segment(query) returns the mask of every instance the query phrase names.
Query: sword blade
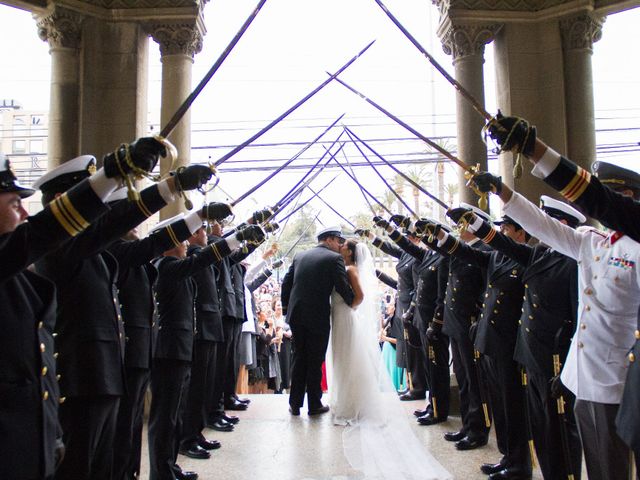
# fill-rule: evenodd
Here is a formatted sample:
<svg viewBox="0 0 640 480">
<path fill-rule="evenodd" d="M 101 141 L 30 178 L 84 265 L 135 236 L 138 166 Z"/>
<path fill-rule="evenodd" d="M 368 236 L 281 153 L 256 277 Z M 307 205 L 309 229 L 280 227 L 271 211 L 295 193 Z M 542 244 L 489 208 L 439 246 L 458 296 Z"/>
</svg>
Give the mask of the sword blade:
<svg viewBox="0 0 640 480">
<path fill-rule="evenodd" d="M 337 177 L 337 175 L 336 175 L 316 193 L 306 200 L 300 205 L 293 209 L 293 210 L 283 217 L 279 219 L 281 222 L 287 220 L 294 214 L 305 206 L 314 198 L 331 184 Z"/>
<path fill-rule="evenodd" d="M 215 162 L 215 166 L 218 166 L 226 161 L 255 140 L 263 135 L 299 107 L 320 91 L 338 75 L 345 70 L 352 64 L 374 44 L 375 40 L 374 40 L 365 47 L 340 68 L 334 75 L 332 75 L 304 97 L 258 132 L 233 149 Z"/>
<path fill-rule="evenodd" d="M 261 9 L 267 0 L 260 0 L 257 5 L 228 45 L 197 86 L 177 110 L 169 121 L 161 131 L 160 136 L 167 138 L 177 125 L 200 93 L 220 67 L 258 14 Z"/>
<path fill-rule="evenodd" d="M 315 216 L 313 220 L 307 226 L 303 231 L 302 233 L 294 243 L 287 251 L 283 256 L 282 254 L 282 258 L 286 258 L 293 250 L 299 243 L 310 228 L 315 222 L 318 218 L 318 217 L 320 213 L 319 211 Z"/>
<path fill-rule="evenodd" d="M 492 115 L 487 112 L 482 104 L 456 80 L 440 65 L 437 61 L 415 38 L 388 9 L 381 0 L 374 0 L 391 20 L 410 41 L 444 77 L 465 99 L 469 101 L 474 109 L 486 120 L 492 120 Z"/>
<path fill-rule="evenodd" d="M 406 180 L 413 186 L 423 193 L 428 196 L 447 211 L 450 207 L 444 202 L 431 193 L 408 176 L 383 157 L 366 142 L 358 137 L 352 130 L 347 127 L 345 127 L 347 134 L 355 144 L 357 139 L 361 143 L 387 165 Z"/>
<path fill-rule="evenodd" d="M 319 135 L 299 151 L 289 160 L 253 187 L 229 204 L 233 207 L 241 201 L 249 196 L 290 164 L 297 159 L 306 151 L 310 148 L 332 128 L 333 128 L 344 115 L 344 113 L 330 125 Z"/>
<path fill-rule="evenodd" d="M 356 229 L 356 226 L 349 220 L 341 214 L 332 206 L 327 202 L 316 192 L 310 187 L 308 187 L 311 192 L 315 194 L 315 198 L 319 199 L 321 201 L 337 215 L 354 229 Z"/>
</svg>

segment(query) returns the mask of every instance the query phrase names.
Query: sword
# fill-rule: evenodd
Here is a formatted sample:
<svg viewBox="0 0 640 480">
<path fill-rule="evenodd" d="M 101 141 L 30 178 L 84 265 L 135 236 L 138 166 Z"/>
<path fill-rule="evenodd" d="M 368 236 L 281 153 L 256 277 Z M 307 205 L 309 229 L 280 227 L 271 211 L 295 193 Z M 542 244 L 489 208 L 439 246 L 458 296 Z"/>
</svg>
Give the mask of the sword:
<svg viewBox="0 0 640 480">
<path fill-rule="evenodd" d="M 316 94 L 329 83 L 352 64 L 367 50 L 371 47 L 375 41 L 375 39 L 366 46 L 339 69 L 334 75 L 332 75 L 304 97 L 258 132 L 234 148 L 214 163 L 216 167 L 223 163 L 251 143 L 263 135 L 286 117 Z"/>
<path fill-rule="evenodd" d="M 257 5 L 228 45 L 194 90 L 180 106 L 169 121 L 161 131 L 160 136 L 164 138 L 168 137 L 188 110 L 197 97 L 201 92 L 241 38 L 266 2 L 266 0 L 260 0 Z"/>
<path fill-rule="evenodd" d="M 341 163 L 335 156 L 330 154 L 332 160 L 346 173 L 348 177 L 358 185 L 362 192 L 366 193 L 369 197 L 373 199 L 379 206 L 392 216 L 394 214 L 381 202 L 373 195 L 363 186 L 359 183 L 355 176 L 351 175 Z"/>
<path fill-rule="evenodd" d="M 491 425 L 491 419 L 489 414 L 487 398 L 487 394 L 482 376 L 480 364 L 480 352 L 474 348 L 474 363 L 476 371 L 479 392 L 485 421 L 485 426 L 490 429 Z"/>
<path fill-rule="evenodd" d="M 381 0 L 374 0 L 391 20 L 410 41 L 445 78 L 464 98 L 470 102 L 473 107 L 485 120 L 489 121 L 493 119 L 493 116 L 487 112 L 481 104 L 456 80 L 438 63 L 435 59 L 411 34 L 388 9 Z"/>
<path fill-rule="evenodd" d="M 365 201 L 369 207 L 373 215 L 376 217 L 377 213 L 370 202 L 366 195 L 362 189 L 362 188 L 359 183 L 358 185 L 359 189 L 361 192 Z M 354 178 L 355 178 L 355 172 L 349 160 L 349 159 L 344 150 L 343 149 L 342 153 L 345 160 L 350 171 Z"/>
<path fill-rule="evenodd" d="M 375 108 L 423 141 L 460 167 L 465 171 L 465 177 L 470 181 L 479 169 L 479 165 L 473 166 L 467 165 L 451 153 L 427 137 L 423 135 L 415 129 L 399 118 L 340 79 L 336 77 L 336 81 L 355 94 L 359 96 Z M 477 188 L 472 187 L 474 191 L 480 198 L 479 205 L 481 209 L 486 209 L 487 205 L 487 193 L 480 192 Z"/>
<path fill-rule="evenodd" d="M 315 222 L 319 216 L 320 212 L 318 212 L 312 221 L 307 226 L 302 233 L 294 243 L 281 258 L 285 258 L 289 255 L 302 239 L 306 233 Z"/>
<path fill-rule="evenodd" d="M 367 162 L 387 187 L 403 205 L 411 215 L 413 215 L 415 219 L 419 218 L 415 212 L 411 208 L 393 188 L 389 184 L 387 181 L 380 173 L 359 146 L 352 138 L 354 144 L 360 153 Z"/>
<path fill-rule="evenodd" d="M 564 396 L 560 395 L 556 400 L 557 404 L 557 409 L 560 431 L 561 441 L 565 463 L 565 466 L 568 480 L 574 480 L 573 467 L 571 459 L 567 428 L 565 421 L 565 409 L 564 407 L 565 403 Z M 555 353 L 553 356 L 554 376 L 560 375 L 561 366 L 560 355 Z"/>
<path fill-rule="evenodd" d="M 526 391 L 528 387 L 528 375 L 523 367 L 521 370 L 521 376 L 525 406 L 525 417 L 530 455 L 532 468 L 535 467 L 535 451 L 533 438 L 532 431 L 532 427 L 530 413 L 530 406 L 528 397 Z"/>
<path fill-rule="evenodd" d="M 447 211 L 450 207 L 444 202 L 435 196 L 404 173 L 383 157 L 366 142 L 356 135 L 349 127 L 345 127 L 347 134 L 356 145 L 356 139 L 371 151 L 375 155 L 413 186 L 423 193 L 428 196 Z"/>
<path fill-rule="evenodd" d="M 336 123 L 345 115 L 343 114 L 324 130 L 314 139 L 299 151 L 289 160 L 270 174 L 260 182 L 236 199 L 229 203 L 232 207 L 236 205 L 241 201 L 249 196 L 290 164 L 297 159 L 306 151 L 310 148 L 332 128 L 336 125 Z"/>
<path fill-rule="evenodd" d="M 278 220 L 281 222 L 287 221 L 290 217 L 301 209 L 305 206 L 314 198 L 331 184 L 337 178 L 337 174 L 325 185 L 310 197 L 300 205 L 295 208 L 285 216 Z"/>
</svg>

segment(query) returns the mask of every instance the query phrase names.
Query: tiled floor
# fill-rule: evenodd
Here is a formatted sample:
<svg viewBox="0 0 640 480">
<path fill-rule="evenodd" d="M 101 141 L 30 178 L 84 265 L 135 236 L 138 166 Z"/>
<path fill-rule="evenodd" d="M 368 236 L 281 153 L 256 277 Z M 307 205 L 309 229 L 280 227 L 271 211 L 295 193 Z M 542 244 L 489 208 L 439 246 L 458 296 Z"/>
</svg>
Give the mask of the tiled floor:
<svg viewBox="0 0 640 480">
<path fill-rule="evenodd" d="M 184 470 L 198 471 L 201 479 L 215 479 L 336 480 L 342 480 L 362 478 L 358 473 L 350 468 L 343 455 L 341 437 L 342 428 L 332 425 L 330 415 L 309 418 L 304 411 L 300 417 L 292 417 L 288 412 L 287 395 L 252 395 L 250 408 L 244 412 L 236 412 L 241 419 L 234 432 L 224 433 L 208 430 L 204 433 L 208 438 L 221 440 L 223 446 L 208 460 L 194 460 L 179 455 L 178 462 Z M 414 432 L 422 440 L 424 445 L 451 474 L 456 479 L 472 480 L 488 478 L 479 471 L 479 465 L 486 462 L 494 462 L 500 459 L 493 434 L 488 445 L 474 451 L 458 452 L 452 444 L 443 440 L 442 433 L 460 428 L 460 418 L 452 417 L 445 423 L 427 427 L 414 424 L 412 413 L 414 409 L 423 407 L 424 401 L 402 403 L 415 426 Z M 148 456 L 145 436 L 143 456 L 142 478 L 148 478 Z M 533 478 L 542 479 L 540 472 L 536 471 Z"/>
</svg>

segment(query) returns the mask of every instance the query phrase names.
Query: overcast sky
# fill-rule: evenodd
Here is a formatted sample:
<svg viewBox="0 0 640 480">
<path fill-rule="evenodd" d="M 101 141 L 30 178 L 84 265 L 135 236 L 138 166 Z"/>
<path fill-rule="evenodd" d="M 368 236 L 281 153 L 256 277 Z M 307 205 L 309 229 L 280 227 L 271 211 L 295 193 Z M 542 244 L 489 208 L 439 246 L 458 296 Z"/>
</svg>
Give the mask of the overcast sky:
<svg viewBox="0 0 640 480">
<path fill-rule="evenodd" d="M 232 146 L 245 139 L 282 112 L 326 78 L 325 70 L 335 70 L 371 40 L 377 40 L 375 45 L 344 74 L 344 79 L 430 137 L 454 135 L 454 91 L 395 27 L 372 0 L 269 0 L 257 18 L 193 107 L 193 161 L 216 160 Z M 257 143 L 281 145 L 249 148 L 224 165 L 227 169 L 242 166 L 274 166 L 291 157 L 301 146 L 285 144 L 310 141 L 339 114 L 346 113 L 345 121 L 362 137 L 390 139 L 376 144 L 380 152 L 395 160 L 424 158 L 424 146 L 339 85 L 331 84 Z M 603 39 L 594 46 L 594 77 L 598 128 L 627 128 L 622 132 L 598 134 L 598 144 L 639 141 L 640 101 L 637 93 L 640 82 L 640 9 L 609 17 L 605 25 Z M 0 97 L 16 99 L 27 109 L 46 110 L 49 104 L 50 62 L 47 45 L 38 39 L 35 24 L 28 13 L 0 5 L 3 27 L 0 31 L 0 56 L 4 68 L 0 80 Z M 195 57 L 192 82 L 197 83 L 232 37 L 255 5 L 256 0 L 216 0 L 205 7 L 206 35 L 202 52 Z M 451 58 L 445 55 L 435 34 L 438 20 L 437 9 L 427 0 L 387 0 L 387 5 L 449 72 L 453 72 Z M 364 210 L 365 204 L 346 178 L 339 178 L 326 191 L 326 196 L 347 215 Z M 302 169 L 278 175 L 278 180 L 260 190 L 241 209 L 271 203 L 304 173 Z M 149 57 L 150 76 L 149 123 L 158 125 L 161 65 L 157 45 L 152 42 Z M 232 197 L 236 197 L 268 173 L 241 174 L 223 171 L 221 184 Z M 492 49 L 486 48 L 485 78 L 488 110 L 495 111 Z M 372 192 L 381 193 L 385 188 L 369 169 L 361 168 L 357 174 Z M 617 152 L 614 157 L 601 158 L 633 168 L 636 155 L 629 157 Z M 322 153 L 320 146 L 308 151 L 296 164 L 301 165 L 317 160 Z M 336 223 L 336 216 L 326 209 L 319 218 L 326 223 Z M 338 172 L 334 170 L 318 178 L 317 185 L 322 185 Z M 359 159 L 357 150 L 348 149 L 351 160 Z M 339 134 L 336 129 L 325 136 L 331 141 Z M 453 179 L 454 168 L 448 168 L 448 177 Z M 117 143 L 129 139 L 113 139 Z"/>
</svg>

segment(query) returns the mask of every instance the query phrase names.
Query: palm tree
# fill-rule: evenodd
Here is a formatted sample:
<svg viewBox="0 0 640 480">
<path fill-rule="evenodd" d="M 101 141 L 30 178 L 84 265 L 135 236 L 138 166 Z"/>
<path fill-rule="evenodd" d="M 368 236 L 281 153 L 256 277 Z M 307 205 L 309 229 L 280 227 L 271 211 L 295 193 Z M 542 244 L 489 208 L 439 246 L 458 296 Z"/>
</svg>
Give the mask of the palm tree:
<svg viewBox="0 0 640 480">
<path fill-rule="evenodd" d="M 426 169 L 424 165 L 419 165 L 421 166 L 416 166 L 408 170 L 406 174 L 411 180 L 421 186 L 427 183 L 430 183 L 432 176 L 428 170 Z M 417 187 L 410 183 L 414 199 L 414 210 L 416 215 L 420 216 L 420 203 L 419 201 L 420 191 Z"/>
</svg>

